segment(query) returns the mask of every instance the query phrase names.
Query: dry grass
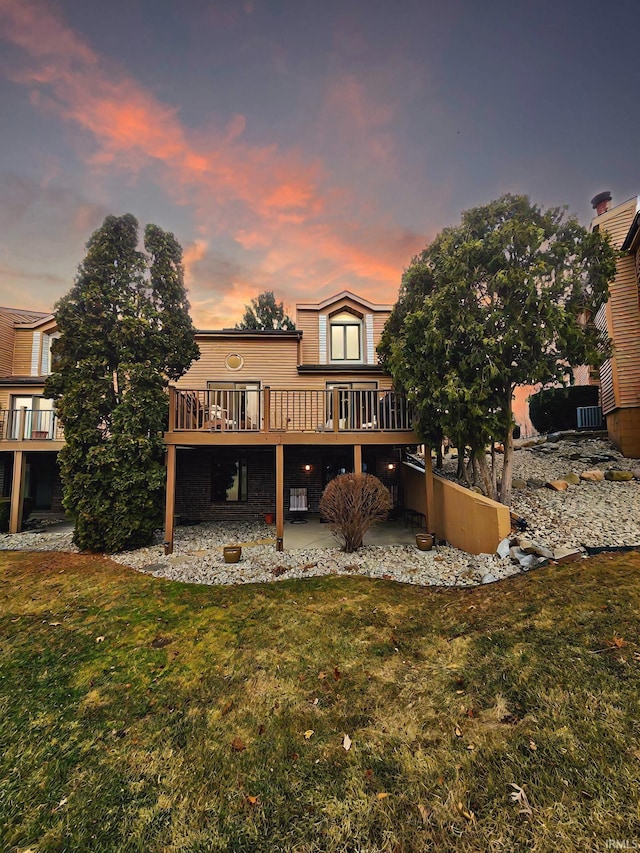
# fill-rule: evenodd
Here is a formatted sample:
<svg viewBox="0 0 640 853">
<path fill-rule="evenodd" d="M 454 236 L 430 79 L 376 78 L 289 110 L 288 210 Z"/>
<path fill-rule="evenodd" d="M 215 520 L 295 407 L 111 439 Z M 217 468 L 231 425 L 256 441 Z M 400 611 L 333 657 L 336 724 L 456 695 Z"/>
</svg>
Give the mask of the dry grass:
<svg viewBox="0 0 640 853">
<path fill-rule="evenodd" d="M 471 590 L 422 589 L 360 578 L 329 578 L 222 589 L 181 585 L 140 575 L 102 559 L 70 555 L 4 553 L 0 565 L 0 850 L 41 851 L 365 851 L 604 850 L 607 839 L 640 839 L 637 787 L 640 771 L 638 700 L 640 681 L 638 554 L 601 557 Z M 347 733 L 353 742 L 348 752 L 342 746 Z"/>
</svg>

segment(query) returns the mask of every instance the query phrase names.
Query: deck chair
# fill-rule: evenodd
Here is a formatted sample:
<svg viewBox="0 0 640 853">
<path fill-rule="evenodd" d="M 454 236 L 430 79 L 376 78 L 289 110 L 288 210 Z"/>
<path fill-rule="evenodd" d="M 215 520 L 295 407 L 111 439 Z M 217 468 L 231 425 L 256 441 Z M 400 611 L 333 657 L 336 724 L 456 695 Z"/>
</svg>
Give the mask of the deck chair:
<svg viewBox="0 0 640 853">
<path fill-rule="evenodd" d="M 305 523 L 307 520 L 308 507 L 307 492 L 307 487 L 301 487 L 297 488 L 290 488 L 289 493 L 289 520 L 293 523 Z"/>
</svg>

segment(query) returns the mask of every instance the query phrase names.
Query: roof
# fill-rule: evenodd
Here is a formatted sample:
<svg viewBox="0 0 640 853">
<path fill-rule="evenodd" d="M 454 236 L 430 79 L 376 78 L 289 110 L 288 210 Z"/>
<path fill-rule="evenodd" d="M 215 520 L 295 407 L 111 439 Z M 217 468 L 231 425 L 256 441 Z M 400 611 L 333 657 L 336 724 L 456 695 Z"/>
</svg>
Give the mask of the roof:
<svg viewBox="0 0 640 853">
<path fill-rule="evenodd" d="M 195 335 L 202 335 L 218 337 L 249 338 L 261 338 L 265 337 L 288 338 L 297 340 L 302 337 L 302 330 L 278 330 L 268 329 L 260 330 L 230 329 L 206 330 L 197 330 Z"/>
<path fill-rule="evenodd" d="M 0 307 L 0 311 L 11 319 L 12 319 L 15 324 L 30 324 L 37 323 L 45 319 L 51 318 L 54 316 L 49 312 L 41 312 L 24 309 L 5 307 Z"/>
<path fill-rule="evenodd" d="M 622 251 L 630 251 L 640 231 L 640 211 L 638 211 L 635 216 L 628 233 L 623 242 L 621 248 Z"/>
<path fill-rule="evenodd" d="M 347 298 L 355 301 L 359 303 L 373 311 L 391 311 L 394 305 L 388 304 L 376 304 L 347 290 L 341 292 L 333 295 L 318 303 L 296 303 L 296 310 L 320 310 L 329 306 L 337 302 L 342 299 Z"/>
</svg>

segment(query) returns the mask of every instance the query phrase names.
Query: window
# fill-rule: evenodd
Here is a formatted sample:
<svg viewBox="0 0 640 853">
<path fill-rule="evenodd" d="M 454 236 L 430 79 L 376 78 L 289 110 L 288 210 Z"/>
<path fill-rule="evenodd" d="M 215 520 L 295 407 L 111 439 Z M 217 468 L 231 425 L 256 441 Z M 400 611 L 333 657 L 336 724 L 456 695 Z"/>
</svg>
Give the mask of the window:
<svg viewBox="0 0 640 853">
<path fill-rule="evenodd" d="M 346 311 L 333 315 L 330 319 L 330 352 L 332 361 L 362 361 L 362 322 L 361 318 Z"/>
<path fill-rule="evenodd" d="M 211 502 L 247 502 L 247 464 L 245 458 L 227 459 L 221 456 L 213 456 L 211 470 Z"/>
<path fill-rule="evenodd" d="M 53 400 L 39 396 L 23 396 L 11 395 L 11 407 L 8 413 L 9 421 L 8 434 L 12 440 L 33 439 L 54 439 L 56 430 L 54 404 Z M 24 416 L 23 429 L 21 430 L 22 416 L 22 409 L 26 409 Z"/>
<path fill-rule="evenodd" d="M 55 332 L 51 334 L 43 334 L 42 341 L 41 370 L 41 375 L 49 375 L 56 369 L 58 358 L 52 353 L 52 343 L 60 337 L 60 332 Z"/>
</svg>

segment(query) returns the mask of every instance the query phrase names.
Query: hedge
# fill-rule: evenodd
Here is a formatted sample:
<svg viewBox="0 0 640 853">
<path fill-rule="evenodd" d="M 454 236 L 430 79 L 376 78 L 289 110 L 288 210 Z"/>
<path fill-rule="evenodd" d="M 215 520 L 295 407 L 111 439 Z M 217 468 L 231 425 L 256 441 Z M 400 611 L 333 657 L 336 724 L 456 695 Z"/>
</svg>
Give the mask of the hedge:
<svg viewBox="0 0 640 853">
<path fill-rule="evenodd" d="M 567 387 L 544 389 L 529 397 L 529 411 L 532 424 L 539 433 L 544 434 L 558 431 L 577 429 L 577 408 L 582 407 L 595 406 L 599 405 L 599 390 L 597 386 L 571 386 Z"/>
</svg>

